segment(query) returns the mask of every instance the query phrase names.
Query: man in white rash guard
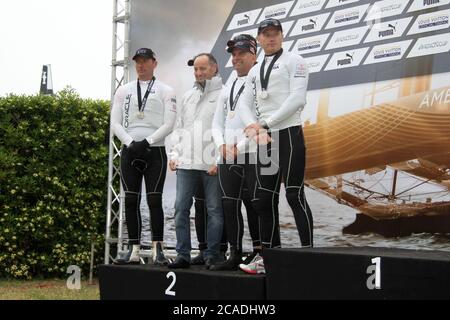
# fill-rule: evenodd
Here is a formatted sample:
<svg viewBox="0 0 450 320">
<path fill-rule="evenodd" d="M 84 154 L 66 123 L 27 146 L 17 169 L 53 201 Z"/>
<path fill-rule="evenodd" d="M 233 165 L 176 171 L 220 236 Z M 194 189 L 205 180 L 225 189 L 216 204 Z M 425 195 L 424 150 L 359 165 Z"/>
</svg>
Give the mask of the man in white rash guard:
<svg viewBox="0 0 450 320">
<path fill-rule="evenodd" d="M 261 225 L 262 256 L 257 256 L 250 264 L 241 264 L 239 268 L 248 273 L 265 273 L 263 258 L 265 248 L 278 247 L 273 241 L 279 227 L 276 223 L 278 213 L 275 209 L 273 200 L 279 193 L 281 181 L 284 182 L 287 200 L 293 212 L 299 234 L 302 247 L 311 247 L 313 243 L 313 220 L 311 211 L 305 197 L 304 188 L 305 154 L 305 145 L 301 121 L 301 113 L 306 103 L 306 97 L 308 78 L 308 69 L 305 61 L 301 56 L 282 50 L 283 37 L 282 26 L 279 20 L 273 19 L 266 19 L 259 24 L 258 31 L 258 41 L 264 51 L 264 56 L 260 62 L 251 69 L 247 77 L 244 91 L 238 103 L 238 114 L 244 123 L 246 135 L 258 142 L 258 157 L 256 167 L 257 187 L 253 205 L 259 216 Z"/>
<path fill-rule="evenodd" d="M 219 182 L 221 188 L 225 227 L 230 248 L 230 258 L 223 263 L 211 266 L 210 270 L 238 270 L 238 266 L 242 261 L 242 243 L 244 230 L 243 219 L 241 209 L 243 202 L 246 208 L 249 228 L 255 255 L 261 249 L 258 217 L 251 203 L 256 185 L 255 168 L 256 152 L 257 146 L 255 141 L 246 139 L 243 131 L 244 125 L 235 110 L 238 101 L 244 89 L 246 77 L 249 71 L 256 63 L 257 44 L 255 38 L 247 34 L 241 34 L 227 42 L 227 50 L 232 56 L 232 63 L 237 75 L 232 84 L 223 88 L 219 98 L 213 122 L 213 137 L 221 157 L 219 164 Z"/>
<path fill-rule="evenodd" d="M 133 57 L 138 79 L 121 86 L 116 92 L 112 109 L 111 124 L 114 133 L 123 144 L 120 167 L 121 179 L 125 193 L 125 214 L 131 248 L 126 256 L 115 261 L 116 264 L 130 264 L 139 263 L 140 238 L 141 234 L 141 217 L 139 207 L 141 196 L 141 187 L 143 177 L 145 182 L 147 202 L 150 210 L 153 251 L 153 262 L 158 265 L 166 265 L 170 262 L 165 256 L 163 251 L 164 225 L 164 215 L 162 205 L 162 195 L 167 169 L 167 157 L 164 142 L 165 137 L 172 132 L 176 119 L 176 99 L 173 89 L 155 78 L 154 73 L 157 63 L 154 52 L 147 48 L 140 48 Z"/>
<path fill-rule="evenodd" d="M 175 204 L 175 226 L 177 241 L 176 247 L 177 259 L 167 267 L 174 269 L 180 269 L 189 268 L 191 264 L 191 248 L 190 225 L 189 217 L 193 199 L 199 184 L 202 183 L 204 192 L 207 214 L 207 248 L 204 254 L 207 269 L 221 258 L 219 253 L 223 224 L 223 215 L 217 173 L 216 153 L 212 139 L 211 130 L 212 121 L 218 97 L 222 88 L 222 80 L 218 73 L 217 61 L 214 56 L 209 53 L 201 53 L 188 61 L 188 65 L 194 67 L 195 82 L 194 87 L 185 93 L 181 101 L 179 113 L 177 120 L 176 129 L 172 135 L 173 145 L 170 155 L 170 168 L 177 171 L 176 197 Z"/>
</svg>

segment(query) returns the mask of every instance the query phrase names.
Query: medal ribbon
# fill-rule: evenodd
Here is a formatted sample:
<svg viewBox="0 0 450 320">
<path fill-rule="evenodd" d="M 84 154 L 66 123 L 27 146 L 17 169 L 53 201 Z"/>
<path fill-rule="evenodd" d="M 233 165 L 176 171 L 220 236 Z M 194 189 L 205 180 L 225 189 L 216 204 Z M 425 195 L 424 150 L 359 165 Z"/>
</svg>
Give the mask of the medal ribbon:
<svg viewBox="0 0 450 320">
<path fill-rule="evenodd" d="M 243 91 L 245 86 L 245 82 L 243 83 L 236 96 L 235 99 L 233 99 L 235 86 L 238 79 L 238 77 L 233 83 L 230 93 L 229 101 L 230 105 L 230 111 L 234 111 L 236 107 L 238 101 Z"/>
<path fill-rule="evenodd" d="M 260 69 L 260 79 L 261 83 L 262 91 L 266 91 L 268 87 L 270 75 L 272 71 L 274 65 L 283 52 L 283 51 L 282 47 L 275 55 L 268 68 L 268 69 L 265 76 L 264 74 L 264 70 L 266 62 L 266 58 L 262 63 Z"/>
<path fill-rule="evenodd" d="M 152 88 L 156 79 L 153 77 L 147 88 L 146 92 L 143 99 L 141 101 L 141 90 L 139 80 L 137 80 L 137 87 L 138 99 L 138 103 L 139 111 L 142 112 L 144 111 L 146 104 L 147 99 Z"/>
</svg>

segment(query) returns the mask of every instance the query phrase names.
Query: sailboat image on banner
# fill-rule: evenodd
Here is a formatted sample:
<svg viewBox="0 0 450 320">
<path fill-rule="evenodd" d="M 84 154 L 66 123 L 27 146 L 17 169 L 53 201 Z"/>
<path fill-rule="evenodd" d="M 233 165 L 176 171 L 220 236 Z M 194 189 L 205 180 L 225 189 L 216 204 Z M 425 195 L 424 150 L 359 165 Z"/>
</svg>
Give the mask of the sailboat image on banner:
<svg viewBox="0 0 450 320">
<path fill-rule="evenodd" d="M 53 87 L 51 69 L 51 65 L 43 65 L 40 88 L 40 94 L 45 95 L 53 95 Z"/>
<path fill-rule="evenodd" d="M 314 124 L 305 126 L 305 135 L 308 147 L 306 175 L 308 186 L 322 192 L 338 201 L 360 211 L 355 222 L 342 231 L 352 234 L 367 232 L 376 232 L 386 236 L 397 236 L 420 232 L 432 232 L 445 233 L 450 232 L 450 100 L 450 85 L 431 90 L 429 86 L 432 77 L 426 75 L 421 77 L 407 78 L 393 81 L 384 87 L 373 89 L 368 95 L 371 101 L 369 107 L 339 116 L 321 120 Z M 377 104 L 373 102 L 373 95 L 388 90 L 395 90 L 399 92 L 398 99 Z M 321 103 L 327 106 L 329 99 L 326 90 L 323 90 Z"/>
</svg>

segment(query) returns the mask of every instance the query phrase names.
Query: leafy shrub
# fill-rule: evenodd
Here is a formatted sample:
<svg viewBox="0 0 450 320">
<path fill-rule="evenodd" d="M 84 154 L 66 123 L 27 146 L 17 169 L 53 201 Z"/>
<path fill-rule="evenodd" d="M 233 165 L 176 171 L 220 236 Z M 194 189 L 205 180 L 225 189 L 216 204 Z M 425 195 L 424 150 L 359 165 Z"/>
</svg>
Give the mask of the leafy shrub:
<svg viewBox="0 0 450 320">
<path fill-rule="evenodd" d="M 105 143 L 105 131 L 108 127 L 109 102 L 82 99 L 70 88 L 62 91 L 55 96 L 22 96 L 10 95 L 0 99 L 0 277 L 10 277 L 28 279 L 36 276 L 43 277 L 68 276 L 66 272 L 68 265 L 78 265 L 85 272 L 89 269 L 91 242 L 95 241 L 96 252 L 102 252 L 104 243 L 107 179 L 108 147 Z M 101 262 L 102 254 L 96 254 L 97 263 Z"/>
</svg>

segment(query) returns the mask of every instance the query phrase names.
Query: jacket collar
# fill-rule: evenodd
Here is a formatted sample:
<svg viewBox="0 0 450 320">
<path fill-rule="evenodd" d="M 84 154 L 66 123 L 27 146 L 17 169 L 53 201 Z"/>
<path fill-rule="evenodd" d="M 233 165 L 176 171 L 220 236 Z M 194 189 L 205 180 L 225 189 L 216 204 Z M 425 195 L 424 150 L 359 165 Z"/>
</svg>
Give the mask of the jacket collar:
<svg viewBox="0 0 450 320">
<path fill-rule="evenodd" d="M 204 93 L 206 93 L 217 90 L 222 89 L 222 79 L 220 75 L 216 75 L 218 76 L 214 76 L 211 80 L 206 80 L 206 83 L 204 88 L 197 82 L 196 81 L 194 87 L 199 90 L 200 90 Z"/>
</svg>

